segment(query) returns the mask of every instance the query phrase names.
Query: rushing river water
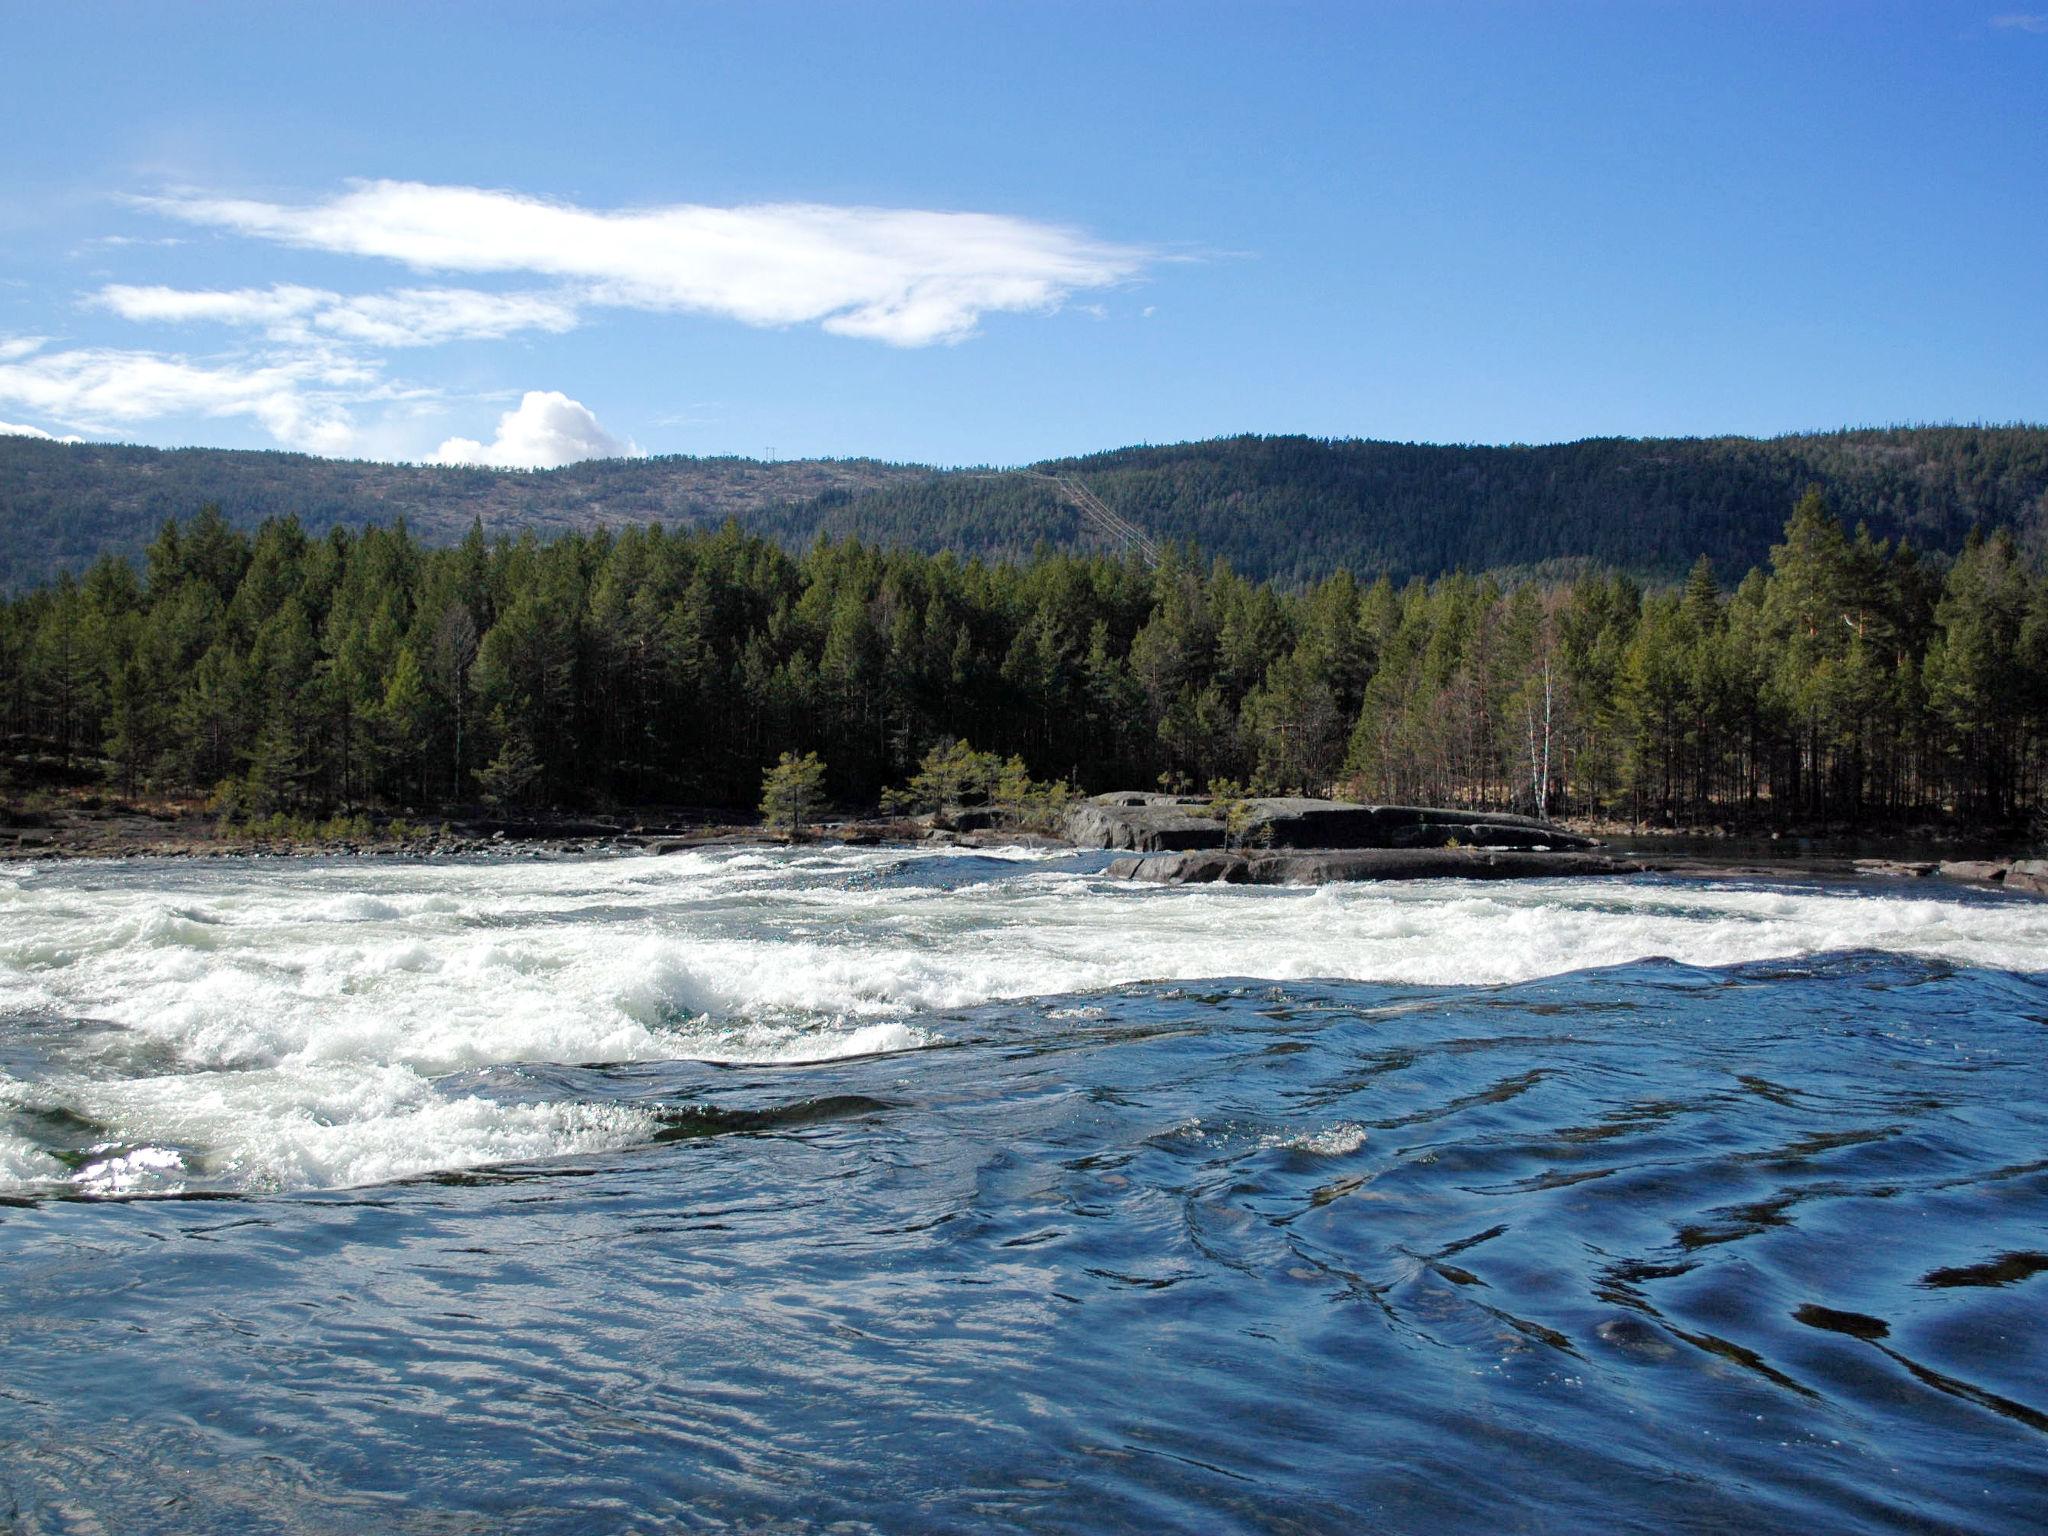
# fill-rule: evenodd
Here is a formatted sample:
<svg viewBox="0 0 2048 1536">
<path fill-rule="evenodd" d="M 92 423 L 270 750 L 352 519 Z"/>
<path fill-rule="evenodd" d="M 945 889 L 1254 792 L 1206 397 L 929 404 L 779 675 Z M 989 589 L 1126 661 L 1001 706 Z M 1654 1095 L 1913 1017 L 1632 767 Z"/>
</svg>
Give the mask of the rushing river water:
<svg viewBox="0 0 2048 1536">
<path fill-rule="evenodd" d="M 0 866 L 0 1529 L 27 1532 L 830 1530 L 2039 1532 L 2048 1517 L 2048 905 L 1943 886 L 1616 882 L 1175 890 L 1105 883 L 1098 858 L 836 849 L 622 858 Z"/>
</svg>

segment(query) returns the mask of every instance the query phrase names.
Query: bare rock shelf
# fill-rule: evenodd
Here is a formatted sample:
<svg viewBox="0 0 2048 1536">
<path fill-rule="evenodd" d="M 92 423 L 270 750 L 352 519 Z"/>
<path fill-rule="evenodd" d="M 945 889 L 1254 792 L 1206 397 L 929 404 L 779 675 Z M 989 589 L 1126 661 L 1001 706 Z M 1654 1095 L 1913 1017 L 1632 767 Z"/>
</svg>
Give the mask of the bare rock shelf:
<svg viewBox="0 0 2048 1536">
<path fill-rule="evenodd" d="M 1374 880 L 1551 878 L 1565 876 L 1615 876 L 1650 872 L 1658 867 L 1633 860 L 1580 851 L 1543 851 L 1466 848 L 1393 849 L 1381 848 L 1243 852 L 1208 850 L 1128 857 L 1110 863 L 1108 877 L 1174 885 L 1198 884 L 1305 885 Z"/>
</svg>

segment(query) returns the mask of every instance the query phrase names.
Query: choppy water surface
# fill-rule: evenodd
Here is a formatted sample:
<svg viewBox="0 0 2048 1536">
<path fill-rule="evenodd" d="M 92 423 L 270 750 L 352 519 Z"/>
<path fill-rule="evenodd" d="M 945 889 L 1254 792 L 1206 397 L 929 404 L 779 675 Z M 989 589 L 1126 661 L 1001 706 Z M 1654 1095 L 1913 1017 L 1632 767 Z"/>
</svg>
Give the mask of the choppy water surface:
<svg viewBox="0 0 2048 1536">
<path fill-rule="evenodd" d="M 1088 859 L 838 850 L 613 859 L 0 867 L 0 1521 L 21 1532 L 747 1529 L 2038 1531 L 2048 1506 L 2048 904 L 1946 888 L 1624 882 L 1166 890 L 1103 883 Z"/>
</svg>

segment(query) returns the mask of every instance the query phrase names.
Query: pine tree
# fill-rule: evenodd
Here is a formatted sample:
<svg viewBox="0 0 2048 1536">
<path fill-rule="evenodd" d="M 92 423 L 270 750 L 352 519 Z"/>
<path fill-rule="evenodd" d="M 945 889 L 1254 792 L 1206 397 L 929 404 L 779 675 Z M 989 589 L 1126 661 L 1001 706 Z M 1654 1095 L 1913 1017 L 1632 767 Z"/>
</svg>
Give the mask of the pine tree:
<svg viewBox="0 0 2048 1536">
<path fill-rule="evenodd" d="M 815 753 L 807 753 L 800 757 L 792 752 L 784 752 L 762 778 L 760 810 L 768 829 L 781 832 L 790 842 L 800 840 L 822 797 L 825 767 Z"/>
<path fill-rule="evenodd" d="M 474 775 L 483 800 L 495 809 L 505 809 L 523 803 L 542 777 L 542 765 L 522 710 L 516 719 L 501 705 L 494 709 L 491 719 L 492 734 L 500 741 L 496 755 Z"/>
</svg>

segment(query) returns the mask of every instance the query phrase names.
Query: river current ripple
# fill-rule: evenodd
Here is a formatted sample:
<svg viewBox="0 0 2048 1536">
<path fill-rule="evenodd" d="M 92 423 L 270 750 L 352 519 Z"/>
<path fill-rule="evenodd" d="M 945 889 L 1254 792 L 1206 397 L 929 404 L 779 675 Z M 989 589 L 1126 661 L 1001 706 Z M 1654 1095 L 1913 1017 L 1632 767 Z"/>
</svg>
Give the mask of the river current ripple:
<svg viewBox="0 0 2048 1536">
<path fill-rule="evenodd" d="M 2036 1532 L 2048 1508 L 2048 905 L 1948 887 L 1614 883 L 1177 891 L 1111 886 L 1090 859 L 867 850 L 604 860 L 0 867 L 0 1526 L 12 1531 L 411 1532 L 754 1530 Z"/>
</svg>

